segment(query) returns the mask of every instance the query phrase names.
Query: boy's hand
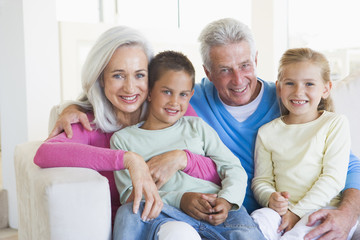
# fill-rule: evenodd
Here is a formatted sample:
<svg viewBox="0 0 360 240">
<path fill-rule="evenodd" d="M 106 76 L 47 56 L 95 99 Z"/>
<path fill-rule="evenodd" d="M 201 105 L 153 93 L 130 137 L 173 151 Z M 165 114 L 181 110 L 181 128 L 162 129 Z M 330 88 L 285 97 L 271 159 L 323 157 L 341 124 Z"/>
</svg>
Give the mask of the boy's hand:
<svg viewBox="0 0 360 240">
<path fill-rule="evenodd" d="M 181 210 L 183 211 L 190 216 L 194 218 L 194 219 L 207 221 L 209 214 L 214 213 L 214 209 L 213 208 L 210 204 L 208 200 L 212 201 L 216 200 L 217 196 L 216 194 L 209 194 L 190 192 L 186 192 L 188 193 L 184 193 L 181 200 L 180 205 Z"/>
<path fill-rule="evenodd" d="M 203 198 L 207 200 L 213 207 L 213 209 L 214 213 L 209 214 L 206 220 L 206 221 L 213 225 L 218 225 L 222 223 L 227 219 L 228 215 L 228 213 L 232 207 L 232 204 L 227 201 L 226 199 L 222 198 L 217 198 L 214 200 L 212 200 L 210 199 L 205 196 Z"/>
<path fill-rule="evenodd" d="M 282 231 L 286 232 L 292 229 L 294 226 L 300 219 L 297 215 L 288 210 L 282 217 L 281 225 L 279 226 L 278 231 L 278 232 L 282 232 Z"/>
<path fill-rule="evenodd" d="M 269 203 L 268 206 L 275 211 L 281 216 L 282 216 L 287 213 L 288 207 L 288 200 L 290 196 L 288 192 L 275 192 L 273 193 L 272 193 L 269 199 Z"/>
</svg>

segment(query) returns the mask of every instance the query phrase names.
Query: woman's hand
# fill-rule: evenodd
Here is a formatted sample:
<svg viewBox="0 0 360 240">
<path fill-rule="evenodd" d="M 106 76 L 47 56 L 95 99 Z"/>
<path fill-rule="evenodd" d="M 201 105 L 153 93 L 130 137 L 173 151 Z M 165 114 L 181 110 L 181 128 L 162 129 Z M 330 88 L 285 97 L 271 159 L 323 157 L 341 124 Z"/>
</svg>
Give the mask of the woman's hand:
<svg viewBox="0 0 360 240">
<path fill-rule="evenodd" d="M 270 195 L 268 207 L 272 209 L 277 212 L 280 216 L 282 216 L 287 213 L 288 207 L 288 200 L 290 196 L 288 192 L 275 192 Z"/>
<path fill-rule="evenodd" d="M 187 156 L 185 151 L 179 150 L 173 150 L 153 157 L 147 162 L 151 175 L 158 189 L 160 189 L 178 170 L 182 170 L 186 167 L 187 163 Z"/>
<path fill-rule="evenodd" d="M 87 117 L 86 113 L 82 112 L 78 106 L 74 105 L 70 105 L 64 109 L 59 116 L 59 117 L 53 129 L 47 138 L 51 138 L 57 135 L 63 131 L 65 131 L 66 134 L 68 138 L 72 138 L 73 133 L 72 130 L 71 124 L 80 122 L 83 126 L 83 127 L 89 131 L 92 131 L 89 121 Z"/>
<path fill-rule="evenodd" d="M 125 168 L 129 170 L 130 175 L 132 182 L 133 188 L 133 192 L 132 194 L 134 199 L 133 208 L 133 212 L 137 213 L 143 194 L 145 198 L 145 206 L 143 211 L 141 217 L 144 221 L 156 218 L 160 213 L 163 206 L 163 203 L 159 195 L 155 184 L 150 174 L 149 169 L 144 160 L 139 154 L 132 152 L 127 151 L 124 155 L 124 164 Z"/>
</svg>

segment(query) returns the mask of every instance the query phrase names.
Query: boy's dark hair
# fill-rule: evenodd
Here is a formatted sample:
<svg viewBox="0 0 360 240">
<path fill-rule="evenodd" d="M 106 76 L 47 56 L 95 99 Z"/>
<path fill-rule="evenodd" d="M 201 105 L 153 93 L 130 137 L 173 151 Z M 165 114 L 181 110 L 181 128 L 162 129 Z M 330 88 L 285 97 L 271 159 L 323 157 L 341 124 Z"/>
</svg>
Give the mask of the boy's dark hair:
<svg viewBox="0 0 360 240">
<path fill-rule="evenodd" d="M 195 80 L 195 71 L 193 66 L 191 62 L 185 55 L 180 52 L 172 51 L 165 51 L 157 54 L 151 61 L 148 68 L 149 84 L 149 92 L 152 89 L 156 81 L 159 80 L 164 72 L 169 70 L 178 71 L 183 71 L 190 75 L 192 82 L 192 89 L 194 88 Z"/>
</svg>

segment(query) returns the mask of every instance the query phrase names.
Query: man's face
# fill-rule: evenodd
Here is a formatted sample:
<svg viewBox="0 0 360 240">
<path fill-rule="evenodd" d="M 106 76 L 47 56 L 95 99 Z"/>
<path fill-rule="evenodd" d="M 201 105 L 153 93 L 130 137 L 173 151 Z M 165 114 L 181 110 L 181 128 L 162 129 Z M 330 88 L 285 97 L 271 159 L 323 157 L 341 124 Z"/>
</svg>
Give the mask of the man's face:
<svg viewBox="0 0 360 240">
<path fill-rule="evenodd" d="M 257 54 L 254 60 L 251 56 L 251 52 L 249 44 L 245 41 L 240 42 L 227 45 L 213 46 L 210 51 L 211 64 L 211 69 L 207 69 L 204 67 L 206 74 L 209 79 L 213 83 L 217 90 L 222 101 L 226 104 L 232 106 L 237 106 L 246 105 L 256 98 L 260 90 L 260 83 L 258 84 L 256 74 Z"/>
</svg>

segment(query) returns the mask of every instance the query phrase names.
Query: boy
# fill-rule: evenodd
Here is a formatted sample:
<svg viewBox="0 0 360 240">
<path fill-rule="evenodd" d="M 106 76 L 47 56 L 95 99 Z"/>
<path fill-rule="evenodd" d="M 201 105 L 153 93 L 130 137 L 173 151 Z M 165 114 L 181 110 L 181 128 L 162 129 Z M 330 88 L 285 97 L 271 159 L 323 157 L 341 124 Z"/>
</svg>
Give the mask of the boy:
<svg viewBox="0 0 360 240">
<path fill-rule="evenodd" d="M 126 229 L 130 229 L 134 239 L 146 237 L 156 240 L 163 224 L 173 221 L 179 221 L 189 223 L 203 238 L 214 239 L 264 239 L 257 226 L 242 206 L 246 188 L 247 176 L 239 161 L 222 142 L 214 130 L 198 117 L 183 117 L 187 109 L 190 100 L 194 92 L 195 71 L 190 61 L 181 53 L 170 51 L 159 53 L 149 64 L 149 94 L 148 98 L 149 104 L 147 119 L 143 122 L 116 132 L 111 139 L 111 148 L 137 152 L 147 161 L 152 157 L 168 151 L 179 149 L 186 150 L 209 157 L 216 163 L 218 173 L 222 181 L 222 188 L 211 182 L 189 176 L 181 171 L 176 172 L 174 176 L 158 190 L 164 203 L 164 207 L 159 217 L 149 221 L 140 221 L 139 217 L 132 217 L 124 211 L 125 206 L 121 207 L 117 214 L 114 235 L 115 239 L 129 238 L 129 233 Z M 212 208 L 214 212 L 211 217 L 217 219 L 215 226 L 205 222 L 199 221 L 187 215 L 181 211 L 182 197 L 185 192 L 197 192 L 213 194 L 218 197 L 205 197 L 203 206 Z M 130 177 L 127 171 L 116 171 L 115 177 L 120 196 L 121 204 L 125 203 L 131 195 L 132 187 Z"/>
</svg>

